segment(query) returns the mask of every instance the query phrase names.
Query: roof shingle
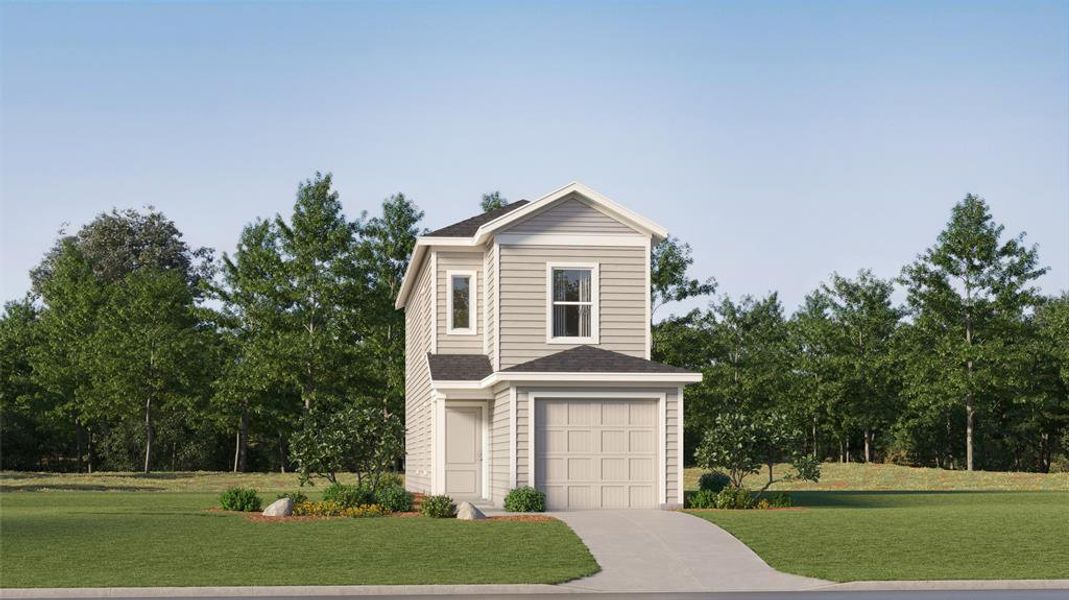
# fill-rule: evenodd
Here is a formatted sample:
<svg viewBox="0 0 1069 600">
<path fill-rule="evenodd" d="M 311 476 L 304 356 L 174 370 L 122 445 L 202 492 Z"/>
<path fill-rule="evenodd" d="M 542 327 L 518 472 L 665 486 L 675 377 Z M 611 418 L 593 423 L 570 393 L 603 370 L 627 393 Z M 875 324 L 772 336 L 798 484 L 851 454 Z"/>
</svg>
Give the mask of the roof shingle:
<svg viewBox="0 0 1069 600">
<path fill-rule="evenodd" d="M 542 357 L 504 369 L 507 372 L 558 372 L 581 373 L 691 373 L 688 370 L 604 349 L 584 345 Z"/>
<path fill-rule="evenodd" d="M 486 355 L 478 354 L 437 354 L 427 353 L 428 361 L 430 367 L 432 380 L 439 381 L 479 381 L 493 372 L 489 359 Z"/>
<path fill-rule="evenodd" d="M 504 215 L 529 203 L 527 200 L 519 200 L 497 209 L 477 215 L 434 231 L 426 235 L 426 237 L 470 237 L 474 235 L 480 226 L 499 217 Z"/>
</svg>

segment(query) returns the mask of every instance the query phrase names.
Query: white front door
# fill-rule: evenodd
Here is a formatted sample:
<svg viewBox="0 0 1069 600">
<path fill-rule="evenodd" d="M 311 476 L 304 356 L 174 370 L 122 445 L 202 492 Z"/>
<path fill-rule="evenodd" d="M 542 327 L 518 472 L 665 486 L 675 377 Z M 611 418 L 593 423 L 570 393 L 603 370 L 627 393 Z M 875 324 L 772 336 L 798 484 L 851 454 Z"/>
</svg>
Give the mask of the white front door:
<svg viewBox="0 0 1069 600">
<path fill-rule="evenodd" d="M 482 494 L 482 409 L 478 407 L 447 407 L 445 409 L 445 494 L 453 498 L 479 498 Z"/>
</svg>

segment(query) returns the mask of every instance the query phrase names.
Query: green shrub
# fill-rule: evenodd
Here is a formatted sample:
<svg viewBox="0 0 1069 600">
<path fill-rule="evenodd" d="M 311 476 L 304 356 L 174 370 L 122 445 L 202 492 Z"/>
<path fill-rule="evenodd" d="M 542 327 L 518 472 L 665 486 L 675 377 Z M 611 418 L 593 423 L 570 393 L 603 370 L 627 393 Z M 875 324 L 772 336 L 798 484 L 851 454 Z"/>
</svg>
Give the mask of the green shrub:
<svg viewBox="0 0 1069 600">
<path fill-rule="evenodd" d="M 764 499 L 766 499 L 770 508 L 787 508 L 792 506 L 792 499 L 788 493 L 781 491 L 777 491 L 775 492 L 771 492 L 764 495 Z"/>
<path fill-rule="evenodd" d="M 338 483 L 333 483 L 324 490 L 323 497 L 324 501 L 334 502 L 346 508 L 351 508 L 363 505 L 375 504 L 375 497 L 373 491 L 366 487 L 354 485 L 346 485 Z"/>
<path fill-rule="evenodd" d="M 715 507 L 719 509 L 746 509 L 752 507 L 752 497 L 750 491 L 744 488 L 740 489 L 728 488 L 717 493 L 715 500 Z"/>
<path fill-rule="evenodd" d="M 411 510 L 412 504 L 412 495 L 401 486 L 392 483 L 378 489 L 375 494 L 376 503 L 385 509 L 394 512 L 407 512 Z"/>
<path fill-rule="evenodd" d="M 544 493 L 530 486 L 522 486 L 509 491 L 504 501 L 505 510 L 509 512 L 544 512 L 546 509 L 546 498 Z"/>
<path fill-rule="evenodd" d="M 698 483 L 699 490 L 717 493 L 729 486 L 731 482 L 728 476 L 720 472 L 715 471 L 703 473 L 700 477 Z"/>
<path fill-rule="evenodd" d="M 701 489 L 691 494 L 686 498 L 690 508 L 705 509 L 716 508 L 716 504 L 717 492 L 711 491 L 712 490 Z"/>
<path fill-rule="evenodd" d="M 304 492 L 297 490 L 298 491 L 287 492 L 276 495 L 276 500 L 280 499 L 289 498 L 293 501 L 294 505 L 306 502 L 308 501 L 308 497 Z"/>
<path fill-rule="evenodd" d="M 421 508 L 421 515 L 433 518 L 452 518 L 456 516 L 456 507 L 453 501 L 450 497 L 443 495 L 429 496 L 424 498 Z"/>
<path fill-rule="evenodd" d="M 255 489 L 238 487 L 234 487 L 226 490 L 222 495 L 220 499 L 221 507 L 225 510 L 232 511 L 253 512 L 261 510 L 261 501 Z"/>
</svg>

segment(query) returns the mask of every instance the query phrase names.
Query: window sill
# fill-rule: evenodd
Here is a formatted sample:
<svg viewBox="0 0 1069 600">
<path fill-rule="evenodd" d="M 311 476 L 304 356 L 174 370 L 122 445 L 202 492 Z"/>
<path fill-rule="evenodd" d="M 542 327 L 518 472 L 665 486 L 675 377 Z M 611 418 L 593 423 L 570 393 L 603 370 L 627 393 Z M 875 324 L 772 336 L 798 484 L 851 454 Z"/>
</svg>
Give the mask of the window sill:
<svg viewBox="0 0 1069 600">
<path fill-rule="evenodd" d="M 474 336 L 478 334 L 476 330 L 472 329 L 456 329 L 448 330 L 447 328 L 446 335 L 455 336 Z"/>
<path fill-rule="evenodd" d="M 596 337 L 590 336 L 592 337 L 549 337 L 546 341 L 547 344 L 569 345 L 595 345 L 599 344 L 599 339 Z"/>
</svg>

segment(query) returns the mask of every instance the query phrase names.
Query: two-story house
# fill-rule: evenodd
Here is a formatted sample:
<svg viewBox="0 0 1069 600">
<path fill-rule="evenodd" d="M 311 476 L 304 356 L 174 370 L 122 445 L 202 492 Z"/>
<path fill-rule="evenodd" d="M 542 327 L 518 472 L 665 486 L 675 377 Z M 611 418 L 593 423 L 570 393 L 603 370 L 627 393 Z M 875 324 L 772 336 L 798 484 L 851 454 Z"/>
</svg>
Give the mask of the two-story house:
<svg viewBox="0 0 1069 600">
<path fill-rule="evenodd" d="M 668 235 L 664 228 L 575 182 L 532 202 L 523 201 L 450 225 L 419 238 L 395 305 L 406 310 L 406 486 L 409 490 L 501 505 L 508 490 L 528 484 L 546 492 L 549 509 L 668 507 L 683 503 L 683 385 L 701 380 L 700 374 L 650 361 L 650 248 Z"/>
</svg>

